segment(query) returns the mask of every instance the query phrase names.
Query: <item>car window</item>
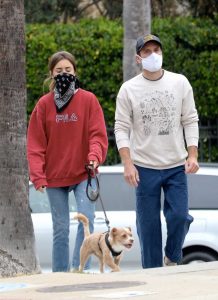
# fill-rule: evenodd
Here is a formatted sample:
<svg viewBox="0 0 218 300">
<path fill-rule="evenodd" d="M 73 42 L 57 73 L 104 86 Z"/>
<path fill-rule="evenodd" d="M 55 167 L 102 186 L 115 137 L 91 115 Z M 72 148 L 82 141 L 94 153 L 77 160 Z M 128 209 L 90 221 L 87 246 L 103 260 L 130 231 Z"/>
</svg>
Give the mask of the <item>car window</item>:
<svg viewBox="0 0 218 300">
<path fill-rule="evenodd" d="M 30 184 L 29 189 L 29 198 L 30 208 L 32 213 L 49 213 L 50 211 L 50 206 L 47 194 L 46 192 L 42 193 L 38 191 L 37 192 L 32 184 Z M 70 212 L 75 212 L 76 210 L 76 206 L 74 194 L 72 191 L 69 195 L 69 206 Z"/>
</svg>

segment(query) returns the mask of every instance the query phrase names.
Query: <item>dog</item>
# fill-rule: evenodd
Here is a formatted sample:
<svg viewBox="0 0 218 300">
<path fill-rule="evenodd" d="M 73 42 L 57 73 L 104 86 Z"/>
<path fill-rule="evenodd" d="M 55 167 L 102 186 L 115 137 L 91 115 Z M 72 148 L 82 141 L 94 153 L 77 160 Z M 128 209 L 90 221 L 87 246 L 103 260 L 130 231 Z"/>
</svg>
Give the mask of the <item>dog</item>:
<svg viewBox="0 0 218 300">
<path fill-rule="evenodd" d="M 89 222 L 88 218 L 84 215 L 79 213 L 73 218 L 78 220 L 83 223 L 84 231 L 84 239 L 80 249 L 80 263 L 79 272 L 83 272 L 84 266 L 90 255 L 94 254 L 99 260 L 100 264 L 100 272 L 104 274 L 104 264 L 108 265 L 111 269 L 112 272 L 116 272 L 120 271 L 119 263 L 121 259 L 122 253 L 124 249 L 129 249 L 132 247 L 134 240 L 130 227 L 126 227 L 120 228 L 113 227 L 109 232 L 101 233 L 94 233 L 90 234 L 89 226 Z"/>
</svg>

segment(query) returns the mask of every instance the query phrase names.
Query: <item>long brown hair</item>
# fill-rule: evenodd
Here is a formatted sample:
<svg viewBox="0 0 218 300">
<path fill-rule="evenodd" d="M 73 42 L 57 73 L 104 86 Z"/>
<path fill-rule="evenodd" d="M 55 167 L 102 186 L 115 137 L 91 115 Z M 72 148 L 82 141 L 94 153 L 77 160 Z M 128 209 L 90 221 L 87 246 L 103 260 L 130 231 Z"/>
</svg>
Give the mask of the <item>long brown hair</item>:
<svg viewBox="0 0 218 300">
<path fill-rule="evenodd" d="M 76 64 L 74 56 L 70 53 L 66 51 L 60 51 L 55 53 L 49 58 L 48 68 L 49 72 L 49 77 L 45 79 L 44 84 L 45 84 L 49 81 L 50 81 L 49 86 L 49 90 L 52 91 L 53 91 L 55 86 L 55 82 L 53 78 L 52 79 L 52 74 L 53 70 L 58 62 L 64 59 L 68 60 L 73 66 L 76 73 Z"/>
</svg>

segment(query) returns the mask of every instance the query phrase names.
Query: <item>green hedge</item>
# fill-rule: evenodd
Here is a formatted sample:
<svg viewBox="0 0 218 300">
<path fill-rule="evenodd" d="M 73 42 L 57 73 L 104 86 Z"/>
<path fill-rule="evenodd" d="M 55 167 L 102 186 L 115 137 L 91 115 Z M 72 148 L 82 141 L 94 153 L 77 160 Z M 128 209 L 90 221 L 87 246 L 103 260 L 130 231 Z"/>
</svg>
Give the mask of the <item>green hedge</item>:
<svg viewBox="0 0 218 300">
<path fill-rule="evenodd" d="M 194 88 L 195 99 L 200 117 L 215 118 L 218 116 L 218 84 L 217 86 L 218 71 L 218 17 L 214 20 L 208 19 L 178 18 L 170 19 L 154 20 L 153 27 L 160 35 L 164 43 L 164 64 L 165 68 L 186 75 Z"/>
<path fill-rule="evenodd" d="M 61 50 L 69 51 L 75 55 L 78 68 L 78 75 L 83 87 L 88 90 L 93 91 L 99 99 L 103 107 L 108 126 L 112 126 L 114 117 L 114 111 L 116 95 L 119 87 L 122 81 L 122 27 L 118 22 L 101 19 L 95 20 L 83 20 L 78 23 L 64 25 L 60 24 L 44 25 L 28 25 L 26 29 L 27 59 L 27 82 L 28 104 L 28 114 L 30 113 L 39 97 L 43 92 L 43 82 L 46 77 L 48 57 L 55 52 Z"/>
<path fill-rule="evenodd" d="M 78 68 L 78 74 L 84 88 L 93 91 L 99 99 L 103 107 L 108 126 L 112 126 L 114 121 L 114 114 L 116 94 L 122 82 L 122 67 L 123 31 L 122 24 L 118 21 L 112 21 L 105 19 L 97 19 L 93 20 L 82 20 L 77 23 L 69 24 L 65 25 L 61 24 L 41 25 L 43 24 L 27 25 L 26 30 L 27 60 L 27 82 L 28 104 L 28 114 L 31 112 L 37 100 L 47 90 L 43 86 L 43 82 L 47 74 L 47 67 L 48 57 L 55 52 L 63 49 L 73 53 L 76 57 Z M 217 27 L 218 17 L 214 20 L 206 19 L 178 18 L 172 19 L 154 19 L 152 24 L 153 32 L 159 34 L 163 42 L 164 48 L 164 67 L 169 70 L 182 73 L 188 77 L 194 89 L 196 103 L 200 116 L 214 118 L 218 117 L 218 107 L 217 103 L 218 95 L 218 87 L 217 83 L 218 73 L 218 40 Z"/>
<path fill-rule="evenodd" d="M 27 60 L 27 88 L 28 102 L 27 113 L 29 115 L 41 95 L 47 91 L 43 86 L 43 82 L 47 75 L 47 69 L 48 57 L 55 52 L 61 50 L 69 51 L 75 55 L 78 67 L 78 74 L 84 88 L 94 92 L 100 101 L 104 111 L 106 121 L 108 127 L 112 127 L 114 122 L 114 116 L 116 96 L 122 81 L 123 28 L 121 22 L 104 19 L 84 20 L 71 24 L 45 24 L 27 25 L 26 30 Z M 157 34 L 161 37 L 163 44 L 164 68 L 176 72 L 184 74 L 188 78 L 192 85 L 194 90 L 196 105 L 201 119 L 214 119 L 218 118 L 218 86 L 217 82 L 218 74 L 218 17 L 213 20 L 207 19 L 180 18 L 162 19 L 154 19 L 152 22 L 152 32 Z M 116 161 L 117 157 L 116 147 L 111 145 L 108 154 L 108 164 Z M 217 145 L 215 140 L 212 147 L 215 151 L 214 157 L 218 157 Z M 202 144 L 202 149 L 205 145 L 206 144 Z"/>
</svg>

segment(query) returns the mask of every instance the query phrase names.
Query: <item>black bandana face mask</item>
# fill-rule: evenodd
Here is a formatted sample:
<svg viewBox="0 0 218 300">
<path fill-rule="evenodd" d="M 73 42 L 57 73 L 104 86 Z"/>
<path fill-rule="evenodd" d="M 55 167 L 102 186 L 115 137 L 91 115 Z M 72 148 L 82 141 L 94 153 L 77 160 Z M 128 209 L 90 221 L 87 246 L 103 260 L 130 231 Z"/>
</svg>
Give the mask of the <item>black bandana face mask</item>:
<svg viewBox="0 0 218 300">
<path fill-rule="evenodd" d="M 58 112 L 59 112 L 65 108 L 70 102 L 75 92 L 75 90 L 79 88 L 79 83 L 78 79 L 74 75 L 66 73 L 62 73 L 55 76 L 54 79 L 56 83 L 54 91 L 54 99 L 57 111 Z"/>
</svg>

